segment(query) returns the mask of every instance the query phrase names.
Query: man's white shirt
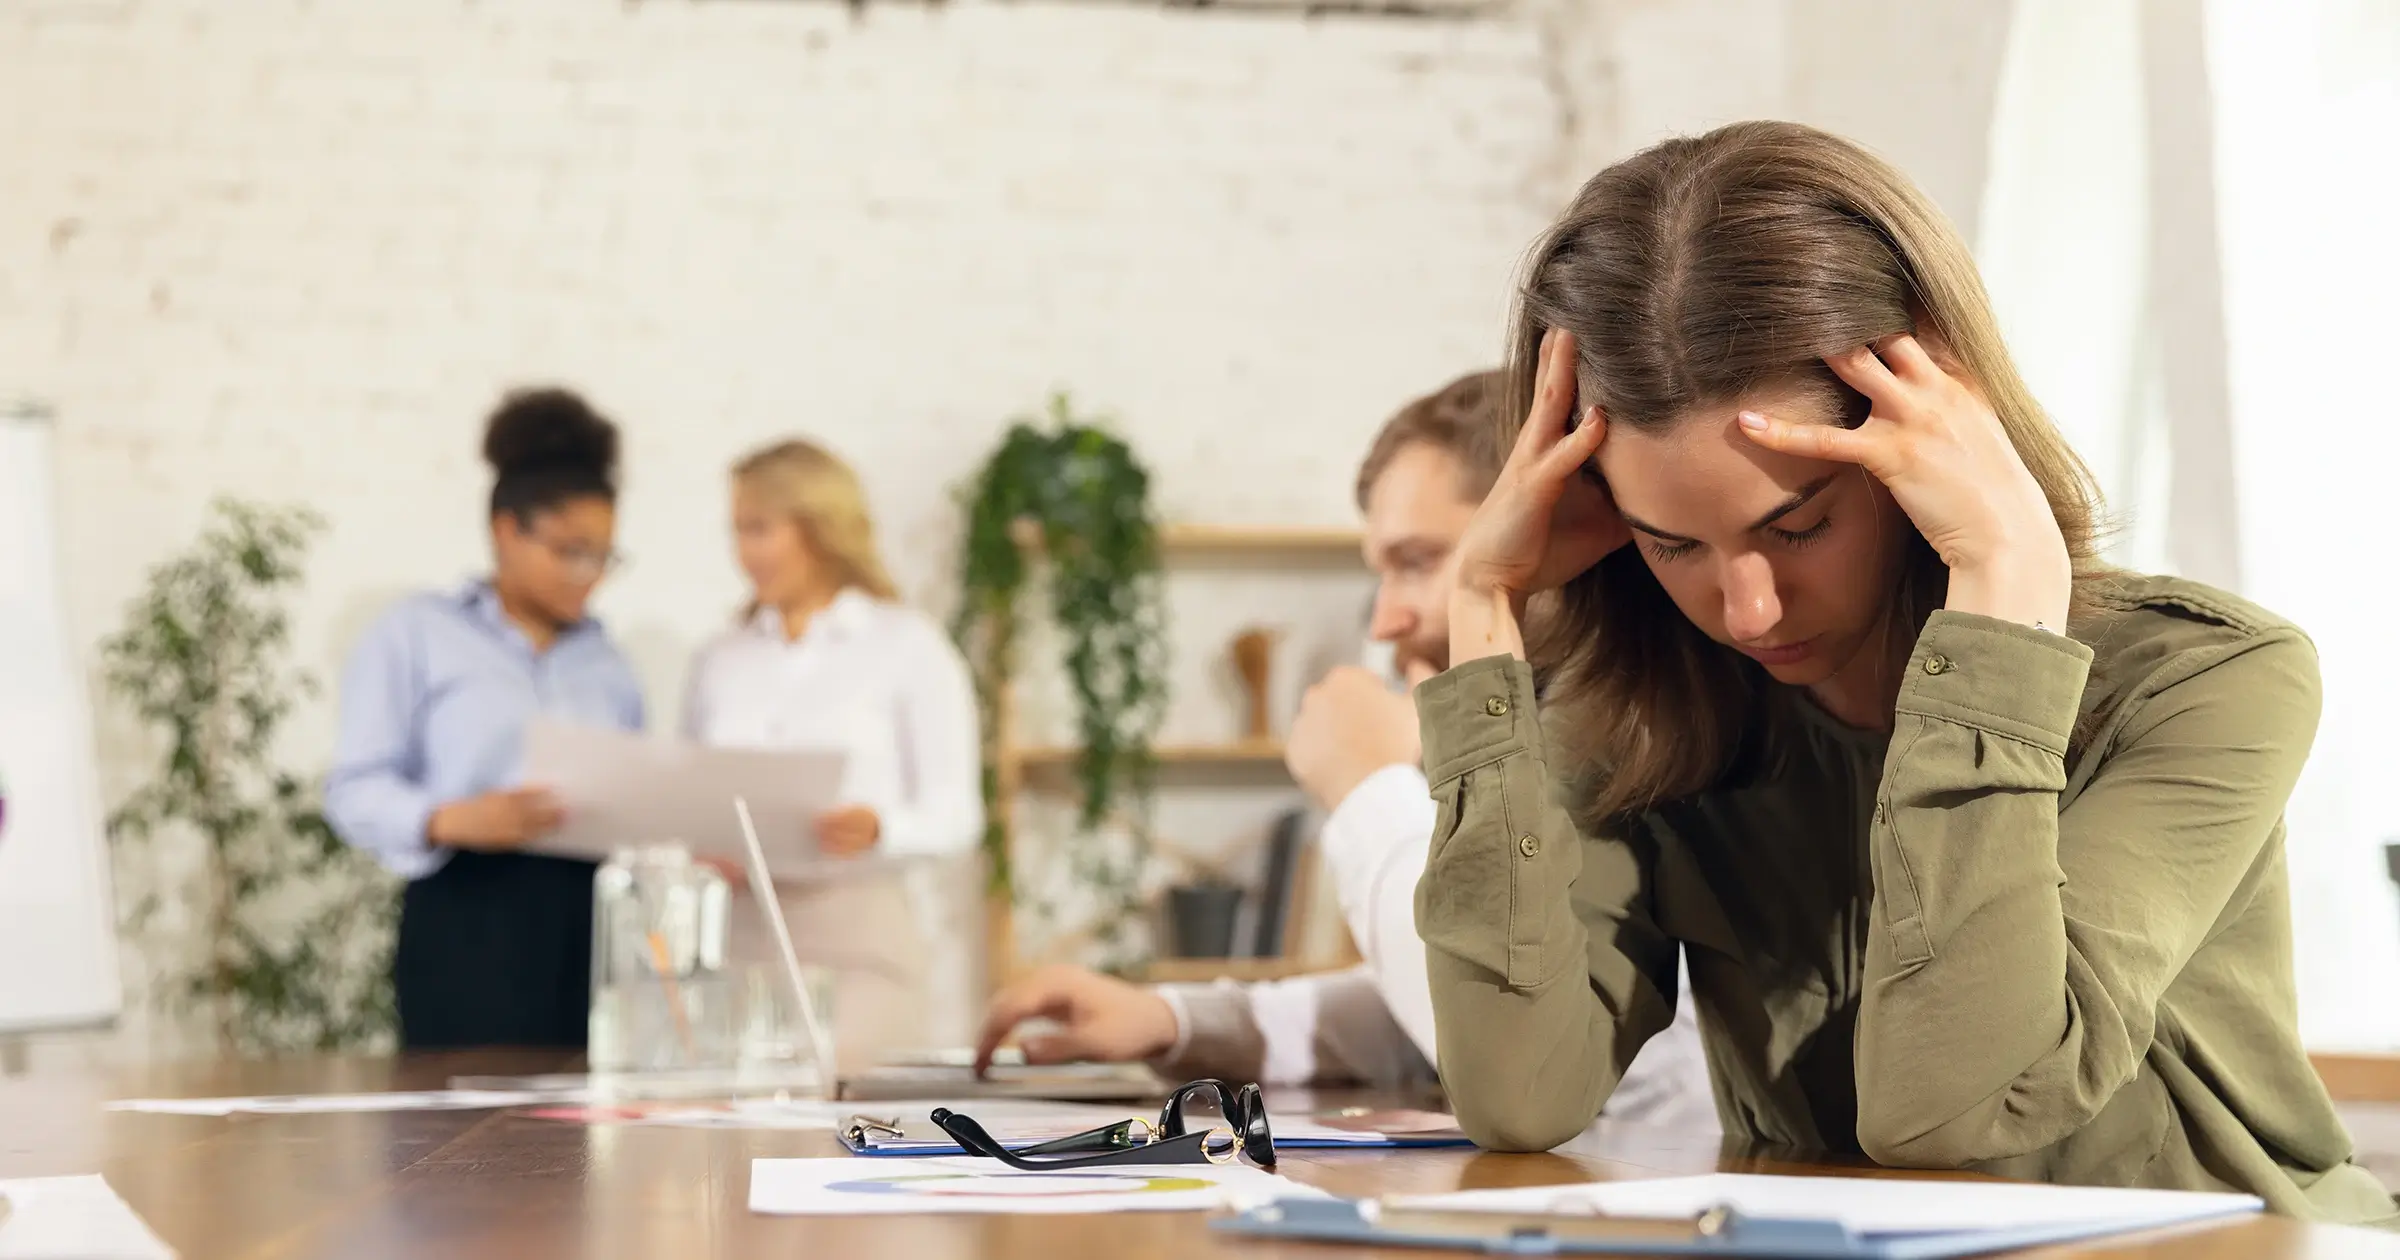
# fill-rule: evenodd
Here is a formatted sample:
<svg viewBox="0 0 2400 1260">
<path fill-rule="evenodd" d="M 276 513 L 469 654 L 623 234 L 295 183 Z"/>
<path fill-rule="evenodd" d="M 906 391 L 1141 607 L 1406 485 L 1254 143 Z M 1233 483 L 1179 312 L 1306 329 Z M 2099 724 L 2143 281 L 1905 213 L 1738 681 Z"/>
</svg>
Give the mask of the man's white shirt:
<svg viewBox="0 0 2400 1260">
<path fill-rule="evenodd" d="M 1363 962 L 1344 971 L 1246 985 L 1164 986 L 1160 991 L 1177 1014 L 1178 1039 L 1165 1064 L 1231 1047 L 1199 1044 L 1256 1040 L 1261 1084 L 1302 1084 L 1335 1077 L 1382 1085 L 1433 1078 L 1435 1027 L 1424 944 L 1415 929 L 1415 887 L 1425 867 L 1437 813 L 1425 777 L 1416 766 L 1394 764 L 1366 778 L 1337 805 L 1319 833 L 1322 861 Z M 1713 1130 L 1719 1126 L 1687 981 L 1678 976 L 1684 995 L 1670 1026 L 1643 1046 L 1604 1110 L 1608 1118 Z M 1228 1027 L 1237 1000 L 1248 1029 Z"/>
</svg>

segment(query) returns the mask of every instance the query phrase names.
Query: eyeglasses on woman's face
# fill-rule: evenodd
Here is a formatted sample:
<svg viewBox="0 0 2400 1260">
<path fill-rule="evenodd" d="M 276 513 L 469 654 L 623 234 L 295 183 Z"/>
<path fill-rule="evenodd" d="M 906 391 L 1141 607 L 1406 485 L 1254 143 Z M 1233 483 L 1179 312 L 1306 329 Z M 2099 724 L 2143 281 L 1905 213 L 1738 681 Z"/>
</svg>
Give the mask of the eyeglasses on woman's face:
<svg viewBox="0 0 2400 1260">
<path fill-rule="evenodd" d="M 538 531 L 530 531 L 523 536 L 543 549 L 566 571 L 589 580 L 595 580 L 629 562 L 626 553 L 613 547 L 597 547 L 581 541 L 552 538 Z"/>
</svg>

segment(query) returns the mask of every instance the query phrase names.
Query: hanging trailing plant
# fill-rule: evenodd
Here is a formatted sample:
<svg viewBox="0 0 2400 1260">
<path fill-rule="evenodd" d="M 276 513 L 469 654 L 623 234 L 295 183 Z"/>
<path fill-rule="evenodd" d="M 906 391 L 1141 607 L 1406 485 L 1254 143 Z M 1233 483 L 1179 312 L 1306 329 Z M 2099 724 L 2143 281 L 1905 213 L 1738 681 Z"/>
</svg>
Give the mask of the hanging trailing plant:
<svg viewBox="0 0 2400 1260">
<path fill-rule="evenodd" d="M 974 669 L 984 727 L 985 847 L 996 889 L 1011 887 L 1006 823 L 997 808 L 994 751 L 1003 692 L 1011 675 L 1027 580 L 1037 567 L 1047 573 L 1047 606 L 1066 639 L 1062 665 L 1077 702 L 1079 827 L 1089 833 L 1121 805 L 1133 806 L 1138 840 L 1146 838 L 1147 808 L 1154 772 L 1150 743 L 1166 706 L 1166 652 L 1158 531 L 1149 502 L 1149 476 L 1126 443 L 1090 419 L 1078 417 L 1064 393 L 1051 396 L 1045 417 L 1016 419 L 993 456 L 964 489 L 966 528 L 961 575 L 963 596 L 953 630 Z M 1114 899 L 1128 903 L 1139 863 L 1122 881 Z M 1021 530 L 1039 539 L 1029 548 Z"/>
<path fill-rule="evenodd" d="M 284 667 L 289 624 L 282 600 L 301 579 L 308 539 L 322 523 L 310 512 L 221 501 L 194 546 L 154 568 L 120 630 L 102 643 L 107 684 L 164 742 L 159 769 L 112 813 L 108 824 L 123 887 L 134 891 L 122 924 L 158 968 L 153 995 L 168 1013 L 204 1015 L 221 1046 L 247 1054 L 370 1048 L 382 1042 L 394 1023 L 388 961 L 398 902 L 396 882 L 334 836 L 306 783 L 273 763 L 275 739 L 294 702 L 315 690 L 312 678 Z M 161 841 L 199 844 L 198 882 L 160 885 Z M 180 931 L 157 921 L 169 903 L 190 912 Z"/>
</svg>

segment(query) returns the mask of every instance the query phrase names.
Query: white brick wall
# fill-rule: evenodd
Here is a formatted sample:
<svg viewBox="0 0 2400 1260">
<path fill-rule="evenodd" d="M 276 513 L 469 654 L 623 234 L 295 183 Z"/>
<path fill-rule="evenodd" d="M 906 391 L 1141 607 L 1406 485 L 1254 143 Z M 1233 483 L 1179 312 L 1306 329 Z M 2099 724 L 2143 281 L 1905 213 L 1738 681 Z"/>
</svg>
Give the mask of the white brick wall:
<svg viewBox="0 0 2400 1260">
<path fill-rule="evenodd" d="M 1342 522 L 1356 450 L 1392 402 L 1494 352 L 1510 260 L 1542 219 L 1526 183 L 1546 109 L 1526 31 L 1494 25 L 1171 15 L 1114 7 L 871 8 L 859 23 L 835 5 L 145 5 L 35 8 L 0 22 L 0 118 L 12 119 L 0 168 L 0 379 L 59 405 L 72 625 L 96 636 L 150 559 L 186 533 L 211 494 L 307 498 L 335 518 L 299 633 L 303 657 L 320 668 L 394 591 L 467 573 L 482 554 L 475 424 L 508 383 L 555 378 L 585 389 L 629 430 L 625 542 L 638 561 L 603 597 L 669 708 L 685 650 L 738 596 L 722 543 L 721 470 L 745 446 L 795 429 L 827 437 L 865 470 L 907 589 L 937 599 L 948 569 L 949 488 L 983 454 L 1005 418 L 1059 384 L 1126 417 L 1178 517 Z"/>
<path fill-rule="evenodd" d="M 612 4 L 594 0 L 25 0 L 0 7 L 0 391 L 26 391 L 58 407 L 69 625 L 87 644 L 108 630 L 147 565 L 188 535 L 212 495 L 305 500 L 332 518 L 296 628 L 300 662 L 330 679 L 349 640 L 394 594 L 469 574 L 483 558 L 478 419 L 504 386 L 548 379 L 582 388 L 628 429 L 623 543 L 636 559 L 600 602 L 637 659 L 661 719 L 671 717 L 687 652 L 740 597 L 723 539 L 721 470 L 744 447 L 793 431 L 825 437 L 862 467 L 905 590 L 946 607 L 955 485 L 1016 413 L 1059 384 L 1124 417 L 1170 518 L 1343 524 L 1360 446 L 1396 402 L 1496 355 L 1511 266 L 1564 192 L 1605 158 L 1660 132 L 1800 106 L 1866 120 L 1868 136 L 1943 173 L 1946 204 L 1973 204 L 1987 101 L 1905 55 L 1868 76 L 1812 31 L 1868 0 L 1528 1 L 1521 17 L 1438 22 L 962 0 L 934 8 L 801 2 Z M 142 755 L 103 711 L 103 777 L 120 788 Z M 1222 730 L 1221 691 L 1197 683 L 1177 725 Z M 320 702 L 295 720 L 297 757 L 319 757 L 331 707 Z M 1981 19 L 1931 17 L 1946 48 Z M 1915 91 L 1904 117 L 1867 98 Z"/>
</svg>

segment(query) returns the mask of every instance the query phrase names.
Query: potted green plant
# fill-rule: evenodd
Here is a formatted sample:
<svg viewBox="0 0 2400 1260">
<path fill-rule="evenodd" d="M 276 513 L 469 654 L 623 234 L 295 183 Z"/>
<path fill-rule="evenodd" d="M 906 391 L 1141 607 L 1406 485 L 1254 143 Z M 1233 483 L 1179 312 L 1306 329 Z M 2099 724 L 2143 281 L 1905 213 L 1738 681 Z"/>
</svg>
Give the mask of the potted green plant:
<svg viewBox="0 0 2400 1260">
<path fill-rule="evenodd" d="M 1150 745 L 1167 703 L 1166 654 L 1159 532 L 1149 499 L 1149 474 L 1126 443 L 1097 418 L 1077 415 L 1067 394 L 1053 395 L 1043 418 L 1019 417 L 962 493 L 966 522 L 960 577 L 963 597 L 952 629 L 973 667 L 984 725 L 985 850 L 994 891 L 1005 899 L 1015 887 L 993 753 L 1031 582 L 1037 571 L 1047 577 L 1040 594 L 1064 641 L 1061 665 L 1076 699 L 1078 841 L 1067 850 L 1073 876 L 1103 904 L 1103 934 L 1114 935 L 1139 903 L 1154 766 Z M 1095 830 L 1120 813 L 1130 819 L 1133 853 L 1114 854 L 1091 838 Z"/>
<path fill-rule="evenodd" d="M 276 738 L 295 701 L 314 693 L 314 680 L 283 662 L 290 629 L 284 600 L 301 579 L 307 544 L 322 522 L 305 510 L 219 501 L 195 543 L 151 570 L 122 627 L 101 645 L 108 687 L 161 739 L 158 769 L 114 810 L 108 824 L 121 889 L 129 893 L 121 918 L 126 935 L 158 970 L 149 988 L 165 1014 L 202 1018 L 223 1048 L 247 1054 L 367 1048 L 385 1042 L 394 1020 L 388 961 L 397 908 L 397 883 L 332 834 L 309 784 L 274 763 Z M 178 879 L 186 846 L 198 848 L 197 879 Z M 181 923 L 165 922 L 160 912 L 171 904 L 188 911 Z"/>
</svg>

